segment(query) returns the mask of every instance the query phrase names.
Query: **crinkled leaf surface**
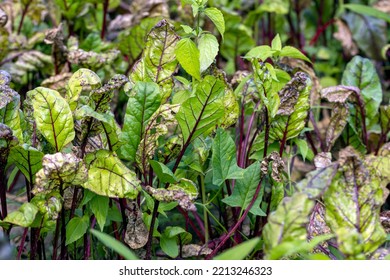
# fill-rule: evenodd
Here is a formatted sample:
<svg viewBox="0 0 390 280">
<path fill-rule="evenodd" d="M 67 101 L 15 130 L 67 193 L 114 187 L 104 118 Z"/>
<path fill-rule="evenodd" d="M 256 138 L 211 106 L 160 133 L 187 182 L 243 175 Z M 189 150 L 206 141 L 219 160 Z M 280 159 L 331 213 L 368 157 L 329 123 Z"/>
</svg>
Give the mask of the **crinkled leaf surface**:
<svg viewBox="0 0 390 280">
<path fill-rule="evenodd" d="M 133 199 L 137 197 L 140 188 L 140 183 L 135 173 L 127 168 L 121 161 L 121 160 L 112 153 L 106 150 L 99 150 L 96 152 L 87 154 L 85 161 L 88 167 L 88 179 L 82 186 L 98 194 L 103 196 L 125 198 Z"/>
<path fill-rule="evenodd" d="M 8 84 L 9 80 L 8 82 L 0 85 L 0 122 L 6 125 L 12 129 L 14 136 L 18 138 L 19 142 L 22 142 L 23 140 L 21 125 L 21 121 L 19 112 L 20 106 L 20 98 L 19 94 L 10 88 Z M 0 79 L 6 80 L 8 76 L 1 73 L 7 73 L 4 71 L 0 71 Z"/>
<path fill-rule="evenodd" d="M 87 170 L 84 163 L 82 159 L 78 158 L 73 154 L 56 153 L 52 155 L 48 154 L 43 157 L 42 162 L 42 168 L 36 174 L 35 187 L 33 190 L 34 193 L 45 193 L 49 192 L 54 189 L 59 188 L 60 184 L 64 187 L 78 185 L 84 183 L 87 179 Z"/>
<path fill-rule="evenodd" d="M 382 191 L 378 180 L 375 180 L 375 174 L 366 166 L 358 153 L 352 147 L 348 147 L 340 152 L 339 157 L 340 167 L 330 186 L 323 197 L 326 209 L 326 220 L 328 225 L 336 235 L 339 245 L 339 249 L 349 258 L 355 259 L 364 258 L 364 255 L 375 251 L 386 239 L 386 235 L 380 223 L 379 216 L 379 211 L 383 202 Z"/>
<path fill-rule="evenodd" d="M 88 91 L 99 88 L 101 85 L 101 81 L 98 75 L 94 72 L 90 70 L 85 68 L 81 68 L 74 73 L 69 80 L 66 89 L 66 98 L 68 102 L 71 109 L 73 110 L 77 107 L 77 102 L 82 91 L 84 90 Z"/>
<path fill-rule="evenodd" d="M 197 86 L 193 95 L 182 104 L 176 116 L 179 124 L 182 131 L 184 143 L 191 141 L 200 135 L 209 133 L 211 129 L 215 126 L 218 120 L 224 116 L 224 110 L 221 98 L 224 92 L 224 84 L 219 80 L 212 76 L 206 76 Z"/>
<path fill-rule="evenodd" d="M 252 165 L 245 169 L 242 179 L 237 179 L 232 195 L 221 200 L 228 205 L 234 207 L 240 207 L 242 212 L 248 207 L 253 198 L 260 181 L 261 172 L 260 171 L 260 164 L 261 163 L 257 162 L 252 164 Z M 266 214 L 261 210 L 260 205 L 264 192 L 264 188 L 262 188 L 252 207 L 249 212 L 255 215 L 266 216 Z"/>
<path fill-rule="evenodd" d="M 228 132 L 220 128 L 218 128 L 213 142 L 212 151 L 213 182 L 213 184 L 218 186 L 222 184 L 225 180 L 230 179 L 239 179 L 243 178 L 244 170 L 237 166 L 236 152 L 236 148 L 235 144 L 233 140 L 228 133 Z"/>
<path fill-rule="evenodd" d="M 347 124 L 349 115 L 349 110 L 347 105 L 345 104 L 341 104 L 337 103 L 333 105 L 330 121 L 326 130 L 325 142 L 326 146 L 326 151 L 329 152 L 333 146 L 336 141 L 342 133 L 344 129 Z"/>
<path fill-rule="evenodd" d="M 177 43 L 179 40 L 179 36 L 174 31 L 173 27 L 166 20 L 162 20 L 156 24 L 156 25 L 150 32 L 147 37 L 144 51 L 140 62 L 136 66 L 131 75 L 131 79 L 135 82 L 137 81 L 154 82 L 158 84 L 164 97 L 165 98 L 169 97 L 172 91 L 173 83 L 172 75 L 176 71 L 178 63 L 176 59 L 175 51 Z"/>
<path fill-rule="evenodd" d="M 8 216 L 2 221 L 6 222 L 24 227 L 29 227 L 33 222 L 38 212 L 38 207 L 37 207 L 31 203 L 26 202 L 17 210 L 8 214 Z"/>
<path fill-rule="evenodd" d="M 366 121 L 368 128 L 369 128 L 376 123 L 378 114 L 379 107 L 382 101 L 382 90 L 380 81 L 377 73 L 373 64 L 369 59 L 358 56 L 355 56 L 347 65 L 342 78 L 342 85 L 353 86 L 359 88 L 360 92 L 363 97 L 365 105 Z M 352 112 L 351 121 L 355 119 Z"/>
<path fill-rule="evenodd" d="M 152 116 L 160 106 L 161 102 L 161 97 L 158 85 L 151 82 L 138 82 L 133 89 L 134 95 L 128 100 L 125 118 L 120 140 L 124 143 L 120 148 L 119 153 L 120 157 L 129 161 L 135 161 L 135 156 L 142 138 L 144 137 L 146 125 Z"/>
<path fill-rule="evenodd" d="M 265 251 L 268 256 L 272 253 L 273 248 L 277 247 L 277 246 L 286 242 L 297 241 L 306 241 L 307 236 L 306 225 L 309 221 L 309 215 L 314 205 L 314 202 L 310 200 L 306 194 L 302 193 L 296 193 L 291 197 L 286 197 L 279 205 L 276 211 L 271 213 L 268 217 L 268 222 L 263 229 L 264 247 Z"/>
<path fill-rule="evenodd" d="M 9 156 L 9 162 L 14 163 L 30 182 L 33 183 L 35 182 L 34 178 L 36 173 L 42 168 L 42 159 L 45 154 L 26 144 L 21 145 L 23 146 L 16 146 L 11 149 Z M 33 181 L 31 182 L 31 178 Z"/>
<path fill-rule="evenodd" d="M 36 122 L 37 128 L 51 145 L 55 148 L 57 152 L 61 151 L 63 147 L 72 141 L 75 136 L 73 118 L 71 110 L 67 102 L 57 91 L 41 87 L 36 88 L 27 93 L 32 102 L 34 110 L 34 117 Z"/>
<path fill-rule="evenodd" d="M 270 138 L 275 140 L 290 139 L 298 136 L 304 127 L 309 108 L 309 96 L 311 85 L 310 78 L 302 72 L 297 72 L 289 83 L 279 92 L 280 104 L 278 111 L 274 119 L 272 120 L 270 130 Z"/>
</svg>

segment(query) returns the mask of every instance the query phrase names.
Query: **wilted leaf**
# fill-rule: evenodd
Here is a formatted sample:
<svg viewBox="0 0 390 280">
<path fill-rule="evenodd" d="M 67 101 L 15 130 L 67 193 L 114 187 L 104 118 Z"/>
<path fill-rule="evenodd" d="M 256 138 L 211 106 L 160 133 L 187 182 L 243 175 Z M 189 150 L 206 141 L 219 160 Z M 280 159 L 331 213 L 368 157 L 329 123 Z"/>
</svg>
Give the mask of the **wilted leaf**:
<svg viewBox="0 0 390 280">
<path fill-rule="evenodd" d="M 339 161 L 340 167 L 330 186 L 323 197 L 326 209 L 326 217 L 327 223 L 337 237 L 339 248 L 348 258 L 356 259 L 363 258 L 365 254 L 373 253 L 386 239 L 386 235 L 379 221 L 379 211 L 383 201 L 381 188 L 378 180 L 375 180 L 375 174 L 372 174 L 358 154 L 353 148 L 349 147 L 339 152 Z"/>
<path fill-rule="evenodd" d="M 128 221 L 125 234 L 124 241 L 130 248 L 134 249 L 138 249 L 143 247 L 147 243 L 148 239 L 148 230 L 142 218 L 142 212 L 137 207 L 135 200 L 128 205 L 131 210 L 126 210 L 127 218 L 128 216 Z"/>
<path fill-rule="evenodd" d="M 85 159 L 88 170 L 88 179 L 82 186 L 100 195 L 111 197 L 127 198 L 134 199 L 137 197 L 140 188 L 140 183 L 134 172 L 130 170 L 122 163 L 120 159 L 107 150 L 98 150 L 97 152 L 88 154 Z"/>
<path fill-rule="evenodd" d="M 311 86 L 311 82 L 308 76 L 302 72 L 297 72 L 292 79 L 279 93 L 280 101 L 280 105 L 277 114 L 271 123 L 270 134 L 270 138 L 275 140 L 290 139 L 298 136 L 304 127 L 309 108 L 309 95 Z"/>
<path fill-rule="evenodd" d="M 218 128 L 216 134 L 212 147 L 213 151 L 212 156 L 213 178 L 213 184 L 217 186 L 221 185 L 225 180 L 230 179 L 241 179 L 243 176 L 244 170 L 237 166 L 236 151 L 236 147 L 233 139 L 229 136 L 228 132 L 220 128 Z"/>
<path fill-rule="evenodd" d="M 211 249 L 205 246 L 203 246 L 195 244 L 188 244 L 182 246 L 182 256 L 183 258 L 198 257 L 202 255 L 207 255 L 211 253 L 212 251 Z"/>
<path fill-rule="evenodd" d="M 268 216 L 268 221 L 263 230 L 263 236 L 265 245 L 264 249 L 268 257 L 272 254 L 273 249 L 282 244 L 297 241 L 306 242 L 307 234 L 305 225 L 309 222 L 309 215 L 314 205 L 314 202 L 310 200 L 306 194 L 302 193 L 296 193 L 291 197 L 286 197 L 279 205 L 276 211 L 272 213 Z"/>
<path fill-rule="evenodd" d="M 314 164 L 317 170 L 320 169 L 328 167 L 331 164 L 332 160 L 332 156 L 330 152 L 321 152 L 317 154 L 314 159 Z"/>
<path fill-rule="evenodd" d="M 80 49 L 70 49 L 67 58 L 70 63 L 78 65 L 86 68 L 97 69 L 101 68 L 105 65 L 110 65 L 116 60 L 119 55 L 119 50 L 110 50 L 105 53 L 99 53 L 92 51 L 87 51 Z"/>
<path fill-rule="evenodd" d="M 351 31 L 347 25 L 341 20 L 337 19 L 335 23 L 337 26 L 338 31 L 333 35 L 335 39 L 336 39 L 341 42 L 343 49 L 344 53 L 349 57 L 352 57 L 358 54 L 358 48 L 353 40 Z"/>
<path fill-rule="evenodd" d="M 348 106 L 345 104 L 335 103 L 333 106 L 330 121 L 326 130 L 325 142 L 326 146 L 325 152 L 329 152 L 336 141 L 342 133 L 348 121 L 349 111 Z"/>
<path fill-rule="evenodd" d="M 52 155 L 48 154 L 43 157 L 42 162 L 42 168 L 36 173 L 35 188 L 33 189 L 33 193 L 47 193 L 55 189 L 60 187 L 73 186 L 81 184 L 85 182 L 88 176 L 87 171 L 82 159 L 78 158 L 72 154 L 57 153 Z"/>
<path fill-rule="evenodd" d="M 253 198 L 259 183 L 261 177 L 260 168 L 260 163 L 256 162 L 244 170 L 243 178 L 236 180 L 236 182 L 232 195 L 225 198 L 222 201 L 226 204 L 233 207 L 241 207 L 241 214 L 248 207 L 251 202 Z M 255 215 L 262 216 L 267 216 L 260 207 L 260 205 L 263 196 L 264 188 L 262 188 L 252 207 L 249 212 Z"/>
<path fill-rule="evenodd" d="M 211 129 L 215 127 L 217 120 L 224 116 L 224 111 L 221 98 L 225 90 L 222 82 L 214 77 L 212 76 L 206 76 L 197 86 L 195 90 L 194 95 L 187 99 L 181 106 L 176 116 L 179 124 L 182 131 L 184 143 L 191 141 L 200 135 L 210 133 Z"/>
<path fill-rule="evenodd" d="M 360 89 L 354 86 L 346 86 L 340 85 L 338 86 L 333 86 L 325 88 L 321 90 L 321 97 L 324 98 L 330 102 L 335 103 L 345 103 L 348 101 L 354 102 L 356 99 L 356 95 L 360 94 Z"/>
<path fill-rule="evenodd" d="M 124 142 L 119 151 L 120 157 L 129 161 L 135 161 L 136 152 L 141 141 L 144 137 L 145 131 L 145 127 L 147 126 L 148 122 L 152 116 L 160 106 L 161 102 L 161 96 L 157 84 L 150 82 L 138 82 L 133 89 L 133 96 L 130 97 L 128 101 L 124 123 L 122 130 L 121 140 Z"/>
<path fill-rule="evenodd" d="M 58 152 L 62 150 L 62 148 L 73 140 L 75 136 L 73 120 L 71 109 L 65 99 L 56 91 L 41 87 L 40 87 L 28 92 L 28 97 L 32 100 L 32 104 L 34 109 L 34 116 L 37 126 L 37 128 L 47 140 L 56 150 Z"/>
</svg>

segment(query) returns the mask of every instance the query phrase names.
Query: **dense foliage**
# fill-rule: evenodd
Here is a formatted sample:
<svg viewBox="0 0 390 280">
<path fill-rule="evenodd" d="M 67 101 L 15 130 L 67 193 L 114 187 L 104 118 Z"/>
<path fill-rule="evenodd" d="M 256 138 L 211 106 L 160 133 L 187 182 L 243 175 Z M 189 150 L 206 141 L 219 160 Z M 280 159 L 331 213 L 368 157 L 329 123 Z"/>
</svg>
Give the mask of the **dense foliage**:
<svg viewBox="0 0 390 280">
<path fill-rule="evenodd" d="M 54 259 L 389 259 L 390 206 L 389 199 L 390 168 L 389 41 L 390 4 L 387 0 L 374 1 L 286 0 L 242 1 L 214 0 L 135 0 L 131 1 L 105 0 L 5 0 L 0 5 L 0 221 L 2 239 L 0 249 L 7 258 Z"/>
</svg>

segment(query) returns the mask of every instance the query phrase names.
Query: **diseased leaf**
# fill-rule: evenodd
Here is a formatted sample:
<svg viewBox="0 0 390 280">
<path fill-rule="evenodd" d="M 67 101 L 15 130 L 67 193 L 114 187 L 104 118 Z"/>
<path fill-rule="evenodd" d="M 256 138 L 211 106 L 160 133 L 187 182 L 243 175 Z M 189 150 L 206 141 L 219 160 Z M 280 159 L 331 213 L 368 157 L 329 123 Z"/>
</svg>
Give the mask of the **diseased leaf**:
<svg viewBox="0 0 390 280">
<path fill-rule="evenodd" d="M 99 150 L 93 153 L 87 154 L 85 160 L 88 170 L 88 179 L 82 186 L 98 194 L 103 196 L 125 198 L 135 199 L 137 196 L 140 188 L 140 183 L 134 172 L 130 170 L 112 153 L 106 150 Z"/>
<path fill-rule="evenodd" d="M 47 194 L 40 194 L 36 195 L 31 199 L 31 203 L 38 207 L 39 212 L 44 216 L 44 220 L 45 222 L 49 221 L 53 221 L 57 220 L 59 214 L 63 206 L 63 200 L 64 200 L 58 191 L 54 191 Z"/>
<path fill-rule="evenodd" d="M 204 71 L 211 65 L 218 53 L 219 47 L 218 41 L 214 35 L 205 33 L 199 38 L 198 43 L 198 47 L 200 54 L 200 72 Z"/>
<path fill-rule="evenodd" d="M 87 178 L 87 171 L 83 161 L 79 158 L 72 154 L 57 153 L 52 155 L 48 154 L 43 157 L 42 162 L 42 168 L 36 174 L 35 186 L 33 190 L 34 194 L 51 192 L 54 188 L 55 189 L 59 188 L 61 184 L 63 187 L 79 185 L 85 182 Z"/>
<path fill-rule="evenodd" d="M 133 89 L 133 95 L 128 100 L 125 118 L 120 139 L 124 143 L 118 151 L 121 158 L 131 161 L 135 161 L 136 152 L 141 141 L 144 137 L 145 131 L 145 127 L 147 126 L 148 122 L 152 116 L 160 106 L 161 102 L 161 96 L 157 84 L 150 82 L 138 82 Z"/>
<path fill-rule="evenodd" d="M 260 163 L 256 162 L 244 170 L 243 178 L 237 180 L 231 196 L 224 198 L 222 201 L 226 204 L 232 207 L 241 207 L 241 213 L 248 207 L 253 198 L 259 183 L 260 179 Z M 262 188 L 252 207 L 249 212 L 255 215 L 262 216 L 266 216 L 266 215 L 259 206 L 262 200 L 264 188 Z"/>
<path fill-rule="evenodd" d="M 178 181 L 178 180 L 167 166 L 160 162 L 152 160 L 148 161 L 159 179 L 161 183 L 174 183 Z"/>
<path fill-rule="evenodd" d="M 3 221 L 9 223 L 21 226 L 22 227 L 30 227 L 34 220 L 38 212 L 38 208 L 34 205 L 31 203 L 26 202 L 17 210 L 8 214 Z"/>
<path fill-rule="evenodd" d="M 176 116 L 177 119 L 183 134 L 183 142 L 191 141 L 203 134 L 206 135 L 213 129 L 219 119 L 223 117 L 224 111 L 221 98 L 224 92 L 224 87 L 222 82 L 212 76 L 206 76 L 197 86 L 193 95 L 182 104 Z"/>
<path fill-rule="evenodd" d="M 321 97 L 326 99 L 330 102 L 335 103 L 345 103 L 348 101 L 353 102 L 357 99 L 356 95 L 360 94 L 360 89 L 354 86 L 347 86 L 339 85 L 337 86 L 333 86 L 325 88 L 321 90 Z"/>
<path fill-rule="evenodd" d="M 236 151 L 236 147 L 234 142 L 227 132 L 218 127 L 215 138 L 213 142 L 212 151 L 213 149 L 212 155 L 213 179 L 213 185 L 220 186 L 226 179 L 242 179 L 243 177 L 244 170 L 237 166 Z"/>
<path fill-rule="evenodd" d="M 223 15 L 221 11 L 214 7 L 210 7 L 212 8 L 206 8 L 204 11 L 205 15 L 212 21 L 218 30 L 222 37 L 222 40 L 225 32 L 225 21 Z"/>
<path fill-rule="evenodd" d="M 9 155 L 9 162 L 14 163 L 25 176 L 27 180 L 31 183 L 35 183 L 35 175 L 42 167 L 42 159 L 44 154 L 36 149 L 26 144 L 21 145 L 23 146 L 17 146 L 12 148 Z"/>
<path fill-rule="evenodd" d="M 18 138 L 19 142 L 23 142 L 23 138 L 22 134 L 20 114 L 19 112 L 20 106 L 20 97 L 18 93 L 13 90 L 9 87 L 9 83 L 11 78 L 7 72 L 0 70 L 0 80 L 2 81 L 0 84 L 0 122 L 6 125 L 12 129 L 14 136 Z"/>
<path fill-rule="evenodd" d="M 89 225 L 89 219 L 86 215 L 82 217 L 75 217 L 70 220 L 66 227 L 66 245 L 68 245 L 76 241 L 82 237 L 87 232 Z"/>
<path fill-rule="evenodd" d="M 379 211 L 383 202 L 382 193 L 378 178 L 373 171 L 367 168 L 360 156 L 353 148 L 349 147 L 339 152 L 339 163 L 340 167 L 330 186 L 323 197 L 326 209 L 326 220 L 328 225 L 336 235 L 340 251 L 344 253 L 349 259 L 363 259 L 366 255 L 375 251 L 386 239 L 386 235 L 379 219 Z"/>
<path fill-rule="evenodd" d="M 28 97 L 32 100 L 32 104 L 34 109 L 34 117 L 36 122 L 37 128 L 51 145 L 55 148 L 57 152 L 61 151 L 63 147 L 71 142 L 75 136 L 72 112 L 66 100 L 56 91 L 41 87 L 35 89 L 28 92 Z"/>
<path fill-rule="evenodd" d="M 280 101 L 280 105 L 277 114 L 271 123 L 270 134 L 270 138 L 275 140 L 290 139 L 298 136 L 304 127 L 309 108 L 309 96 L 311 85 L 311 80 L 304 72 L 297 72 L 292 79 L 279 93 Z"/>
<path fill-rule="evenodd" d="M 200 81 L 200 54 L 198 49 L 195 43 L 189 38 L 184 38 L 179 41 L 176 46 L 175 54 L 178 61 L 185 71 L 196 79 Z"/>
<path fill-rule="evenodd" d="M 291 197 L 286 197 L 279 205 L 276 211 L 271 213 L 268 217 L 268 222 L 264 227 L 263 231 L 264 245 L 265 245 L 264 249 L 267 255 L 266 258 L 270 258 L 274 248 L 276 248 L 282 244 L 297 241 L 306 242 L 307 234 L 306 229 L 306 225 L 309 221 L 309 215 L 314 205 L 314 202 L 310 200 L 306 194 L 302 193 L 296 193 Z"/>
<path fill-rule="evenodd" d="M 93 214 L 95 215 L 96 219 L 101 231 L 103 231 L 106 221 L 108 212 L 109 202 L 109 198 L 104 196 L 96 195 L 89 201 L 89 205 Z"/>
<path fill-rule="evenodd" d="M 142 218 L 142 213 L 138 207 L 135 201 L 131 201 L 128 205 L 130 210 L 126 210 L 126 215 L 128 218 L 128 220 L 124 240 L 125 243 L 128 244 L 131 249 L 138 249 L 143 247 L 147 243 L 148 239 L 148 230 Z"/>
<path fill-rule="evenodd" d="M 179 40 L 179 36 L 174 31 L 173 27 L 164 19 L 156 24 L 147 36 L 145 46 L 141 60 L 136 64 L 130 76 L 131 80 L 134 82 L 140 81 L 157 83 L 160 87 L 161 92 L 164 100 L 169 97 L 172 91 L 173 84 L 173 80 L 172 76 L 176 70 L 178 63 L 176 59 L 175 52 L 176 46 Z"/>
<path fill-rule="evenodd" d="M 325 152 L 329 152 L 333 146 L 336 141 L 342 133 L 344 129 L 347 124 L 349 115 L 349 109 L 347 105 L 339 103 L 334 103 L 333 106 L 330 121 L 326 130 L 325 141 L 326 147 Z"/>
<path fill-rule="evenodd" d="M 89 69 L 81 68 L 74 73 L 69 80 L 66 89 L 66 98 L 72 111 L 76 109 L 78 100 L 82 91 L 90 91 L 97 88 L 101 87 L 101 81 L 98 75 Z"/>
</svg>

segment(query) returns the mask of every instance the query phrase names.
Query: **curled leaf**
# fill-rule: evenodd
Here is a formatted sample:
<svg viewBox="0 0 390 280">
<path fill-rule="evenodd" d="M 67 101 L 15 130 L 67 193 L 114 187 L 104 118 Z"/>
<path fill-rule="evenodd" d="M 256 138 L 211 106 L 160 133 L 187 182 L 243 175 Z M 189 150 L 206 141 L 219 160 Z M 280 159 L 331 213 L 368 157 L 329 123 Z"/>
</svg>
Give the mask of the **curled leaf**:
<svg viewBox="0 0 390 280">
<path fill-rule="evenodd" d="M 72 154 L 57 153 L 52 155 L 49 154 L 44 156 L 42 160 L 42 169 L 36 173 L 35 187 L 33 190 L 33 194 L 43 193 L 47 193 L 62 186 L 63 187 L 79 185 L 86 181 L 88 176 L 86 167 L 81 159 Z"/>
<path fill-rule="evenodd" d="M 128 216 L 128 221 L 125 234 L 124 241 L 131 249 L 138 249 L 143 247 L 147 243 L 148 239 L 148 230 L 142 218 L 142 214 L 135 202 L 133 201 L 128 205 L 131 211 L 126 210 L 127 218 Z"/>
</svg>

